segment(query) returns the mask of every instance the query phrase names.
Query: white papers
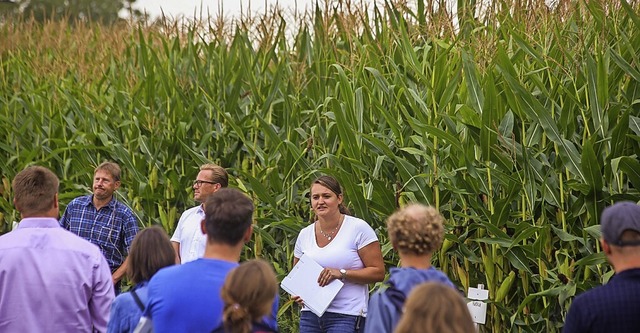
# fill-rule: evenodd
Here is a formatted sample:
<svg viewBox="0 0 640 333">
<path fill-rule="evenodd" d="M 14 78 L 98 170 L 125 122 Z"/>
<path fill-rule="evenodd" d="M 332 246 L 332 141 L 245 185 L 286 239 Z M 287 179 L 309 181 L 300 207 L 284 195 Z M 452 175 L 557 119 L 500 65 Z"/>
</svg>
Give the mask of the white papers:
<svg viewBox="0 0 640 333">
<path fill-rule="evenodd" d="M 342 281 L 336 279 L 324 287 L 319 286 L 317 280 L 323 268 L 311 258 L 304 254 L 289 274 L 282 280 L 281 287 L 290 294 L 295 296 L 299 296 L 304 302 L 305 307 L 309 308 L 313 313 L 320 317 L 326 310 L 331 302 L 344 284 Z"/>
</svg>

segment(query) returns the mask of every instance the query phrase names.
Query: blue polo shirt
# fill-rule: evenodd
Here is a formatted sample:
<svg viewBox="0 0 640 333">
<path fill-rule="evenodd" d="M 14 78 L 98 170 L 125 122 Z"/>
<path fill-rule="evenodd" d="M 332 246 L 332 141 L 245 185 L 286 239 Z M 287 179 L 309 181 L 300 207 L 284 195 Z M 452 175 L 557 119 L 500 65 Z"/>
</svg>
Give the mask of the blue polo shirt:
<svg viewBox="0 0 640 333">
<path fill-rule="evenodd" d="M 623 271 L 613 276 L 607 284 L 588 291 L 575 298 L 568 312 L 563 330 L 564 333 L 614 332 L 618 333 L 635 332 L 640 332 L 640 268 Z"/>
<path fill-rule="evenodd" d="M 224 304 L 220 296 L 220 291 L 227 274 L 239 264 L 221 260 L 201 258 L 184 264 L 167 267 L 160 270 L 151 279 L 148 286 L 148 299 L 146 308 L 143 316 L 152 318 L 155 333 L 178 333 L 211 332 L 221 325 Z M 277 331 L 278 297 L 275 298 L 272 310 L 272 315 L 265 318 L 265 323 Z"/>
</svg>

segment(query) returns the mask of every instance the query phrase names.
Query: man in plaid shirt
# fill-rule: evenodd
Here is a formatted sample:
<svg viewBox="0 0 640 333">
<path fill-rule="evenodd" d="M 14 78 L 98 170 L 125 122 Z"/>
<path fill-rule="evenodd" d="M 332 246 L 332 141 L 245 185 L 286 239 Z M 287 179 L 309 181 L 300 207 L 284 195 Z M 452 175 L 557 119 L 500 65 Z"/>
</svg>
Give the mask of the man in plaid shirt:
<svg viewBox="0 0 640 333">
<path fill-rule="evenodd" d="M 120 168 L 116 163 L 104 162 L 95 169 L 92 188 L 93 194 L 77 197 L 70 202 L 60 220 L 61 226 L 96 245 L 100 248 L 108 263 L 112 273 L 112 278 L 117 296 L 120 290 L 120 282 L 126 271 L 127 262 L 126 257 L 132 242 L 138 231 L 138 223 L 136 217 L 131 209 L 116 199 L 113 194 L 120 186 Z"/>
</svg>

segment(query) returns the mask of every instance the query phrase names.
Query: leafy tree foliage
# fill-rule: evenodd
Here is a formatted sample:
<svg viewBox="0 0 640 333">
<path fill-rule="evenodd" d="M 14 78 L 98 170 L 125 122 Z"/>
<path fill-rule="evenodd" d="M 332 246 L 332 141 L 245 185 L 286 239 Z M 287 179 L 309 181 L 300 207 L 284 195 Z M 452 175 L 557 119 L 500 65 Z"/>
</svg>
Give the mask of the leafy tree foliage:
<svg viewBox="0 0 640 333">
<path fill-rule="evenodd" d="M 94 0 L 0 0 L 0 15 L 7 17 L 23 14 L 26 17 L 32 17 L 37 21 L 42 22 L 49 19 L 54 20 L 67 19 L 71 22 L 81 21 L 90 22 L 97 22 L 105 24 L 111 24 L 121 19 L 119 15 L 123 10 L 131 11 L 134 17 L 141 17 L 140 11 L 132 10 L 132 4 L 136 0 L 119 0 L 115 1 L 111 0 L 104 1 Z"/>
</svg>

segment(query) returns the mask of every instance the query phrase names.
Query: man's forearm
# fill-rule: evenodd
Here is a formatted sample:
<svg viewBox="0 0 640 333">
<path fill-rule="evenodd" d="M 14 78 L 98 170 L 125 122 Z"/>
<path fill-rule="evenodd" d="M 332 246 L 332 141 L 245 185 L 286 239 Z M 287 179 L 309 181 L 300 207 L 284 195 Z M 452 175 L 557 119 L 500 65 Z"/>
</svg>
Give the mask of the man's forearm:
<svg viewBox="0 0 640 333">
<path fill-rule="evenodd" d="M 121 280 L 124 276 L 126 272 L 128 264 L 128 256 L 123 263 L 122 263 L 118 269 L 112 273 L 112 279 L 114 284 Z"/>
</svg>

